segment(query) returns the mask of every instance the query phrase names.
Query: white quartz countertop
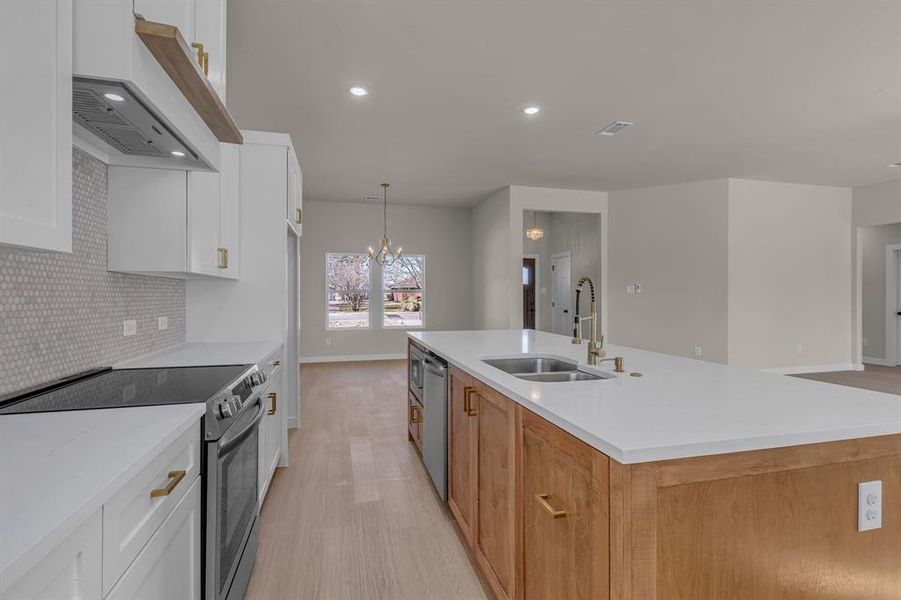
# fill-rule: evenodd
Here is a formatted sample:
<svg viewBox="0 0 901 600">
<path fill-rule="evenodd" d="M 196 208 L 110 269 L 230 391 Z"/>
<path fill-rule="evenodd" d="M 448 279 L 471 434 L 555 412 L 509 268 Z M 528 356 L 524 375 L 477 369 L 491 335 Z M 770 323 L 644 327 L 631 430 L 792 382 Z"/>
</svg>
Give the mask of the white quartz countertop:
<svg viewBox="0 0 901 600">
<path fill-rule="evenodd" d="M 114 365 L 114 368 L 156 368 L 190 366 L 200 366 L 242 364 L 257 364 L 280 347 L 283 343 L 279 341 L 260 341 L 254 342 L 192 343 L 186 343 Z"/>
<path fill-rule="evenodd" d="M 199 428 L 199 421 L 206 409 L 205 403 L 25 414 L 0 416 L 0 562 L 0 580 L 11 581 L 22 575 L 98 509 L 138 471 L 144 467 L 168 445 L 191 427 Z"/>
<path fill-rule="evenodd" d="M 613 379 L 562 383 L 537 383 L 519 379 L 482 362 L 483 358 L 536 354 L 586 361 L 586 345 L 572 345 L 569 337 L 526 330 L 497 330 L 493 331 L 411 332 L 410 336 L 441 357 L 616 460 L 626 464 L 807 444 L 901 433 L 901 396 L 824 383 L 618 346 L 607 345 L 608 357 L 624 356 L 626 372 Z M 639 378 L 629 376 L 633 370 L 644 374 Z M 603 363 L 604 370 L 612 370 L 612 363 Z"/>
</svg>

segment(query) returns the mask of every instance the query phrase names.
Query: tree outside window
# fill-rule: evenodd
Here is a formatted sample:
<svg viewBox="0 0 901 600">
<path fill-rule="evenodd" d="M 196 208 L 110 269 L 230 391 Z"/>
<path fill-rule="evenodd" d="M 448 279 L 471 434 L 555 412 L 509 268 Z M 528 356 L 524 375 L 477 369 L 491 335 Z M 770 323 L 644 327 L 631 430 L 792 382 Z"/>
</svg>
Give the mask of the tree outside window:
<svg viewBox="0 0 901 600">
<path fill-rule="evenodd" d="M 410 255 L 404 255 L 390 266 L 382 267 L 382 279 L 384 315 L 383 323 L 385 327 L 398 327 L 411 328 L 422 327 L 424 322 L 424 256 Z"/>
<path fill-rule="evenodd" d="M 326 254 L 326 271 L 328 318 L 327 328 L 334 329 L 369 328 L 370 272 L 368 255 L 360 254 Z"/>
</svg>

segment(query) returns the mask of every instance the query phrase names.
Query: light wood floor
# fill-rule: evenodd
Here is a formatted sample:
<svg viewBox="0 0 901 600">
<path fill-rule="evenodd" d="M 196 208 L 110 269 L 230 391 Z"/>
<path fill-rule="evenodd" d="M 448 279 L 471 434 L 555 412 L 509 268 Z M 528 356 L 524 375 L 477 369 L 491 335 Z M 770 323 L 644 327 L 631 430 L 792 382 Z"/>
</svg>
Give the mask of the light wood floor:
<svg viewBox="0 0 901 600">
<path fill-rule="evenodd" d="M 901 367 L 890 367 L 874 365 L 865 365 L 865 369 L 861 371 L 846 371 L 805 374 L 796 376 L 803 378 L 849 386 L 901 395 Z"/>
<path fill-rule="evenodd" d="M 277 471 L 261 513 L 261 547 L 245 600 L 318 599 L 448 599 L 463 600 L 488 598 L 450 521 L 452 517 L 431 486 L 423 465 L 406 435 L 405 361 L 304 365 L 301 374 L 301 428 L 290 433 L 290 467 Z"/>
</svg>

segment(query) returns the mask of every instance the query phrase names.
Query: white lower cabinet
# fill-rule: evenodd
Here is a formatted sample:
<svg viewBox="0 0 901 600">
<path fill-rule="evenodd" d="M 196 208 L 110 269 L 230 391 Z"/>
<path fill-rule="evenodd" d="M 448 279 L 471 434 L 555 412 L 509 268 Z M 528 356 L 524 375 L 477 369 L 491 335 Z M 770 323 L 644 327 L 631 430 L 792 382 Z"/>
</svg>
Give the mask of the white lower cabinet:
<svg viewBox="0 0 901 600">
<path fill-rule="evenodd" d="M 189 490 L 107 596 L 105 600 L 159 600 L 163 599 L 200 600 L 201 570 L 201 523 L 200 478 L 194 480 Z"/>
<path fill-rule="evenodd" d="M 102 529 L 101 512 L 99 509 L 43 559 L 9 587 L 0 593 L 0 600 L 101 600 L 102 542 Z M 6 582 L 0 582 L 0 589 L 4 588 Z"/>
</svg>

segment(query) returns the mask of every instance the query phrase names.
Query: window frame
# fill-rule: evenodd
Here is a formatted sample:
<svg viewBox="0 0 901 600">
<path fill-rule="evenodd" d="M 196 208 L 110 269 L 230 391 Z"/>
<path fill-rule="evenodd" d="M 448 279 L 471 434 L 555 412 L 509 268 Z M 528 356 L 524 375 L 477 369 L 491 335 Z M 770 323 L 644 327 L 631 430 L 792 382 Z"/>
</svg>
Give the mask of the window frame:
<svg viewBox="0 0 901 600">
<path fill-rule="evenodd" d="M 360 252 L 349 252 L 325 251 L 325 275 L 324 279 L 325 283 L 325 305 L 326 311 L 325 328 L 327 332 L 356 331 L 363 331 L 373 329 L 373 324 L 372 295 L 374 271 L 372 263 L 368 261 L 368 254 Z M 336 327 L 331 325 L 329 306 L 329 297 L 328 278 L 329 256 L 356 256 L 365 257 L 367 260 L 368 273 L 369 277 L 370 295 L 366 312 L 367 314 L 367 325 L 356 327 Z"/>
<path fill-rule="evenodd" d="M 398 331 L 421 330 L 425 329 L 426 323 L 426 313 L 425 309 L 427 296 L 426 291 L 426 254 L 402 254 L 399 260 L 413 257 L 421 259 L 422 263 L 422 281 L 421 285 L 422 299 L 422 307 L 420 311 L 420 324 L 411 326 L 401 325 L 394 326 L 385 324 L 385 298 L 384 267 L 379 268 L 379 284 L 381 303 L 381 329 L 389 331 Z"/>
</svg>

